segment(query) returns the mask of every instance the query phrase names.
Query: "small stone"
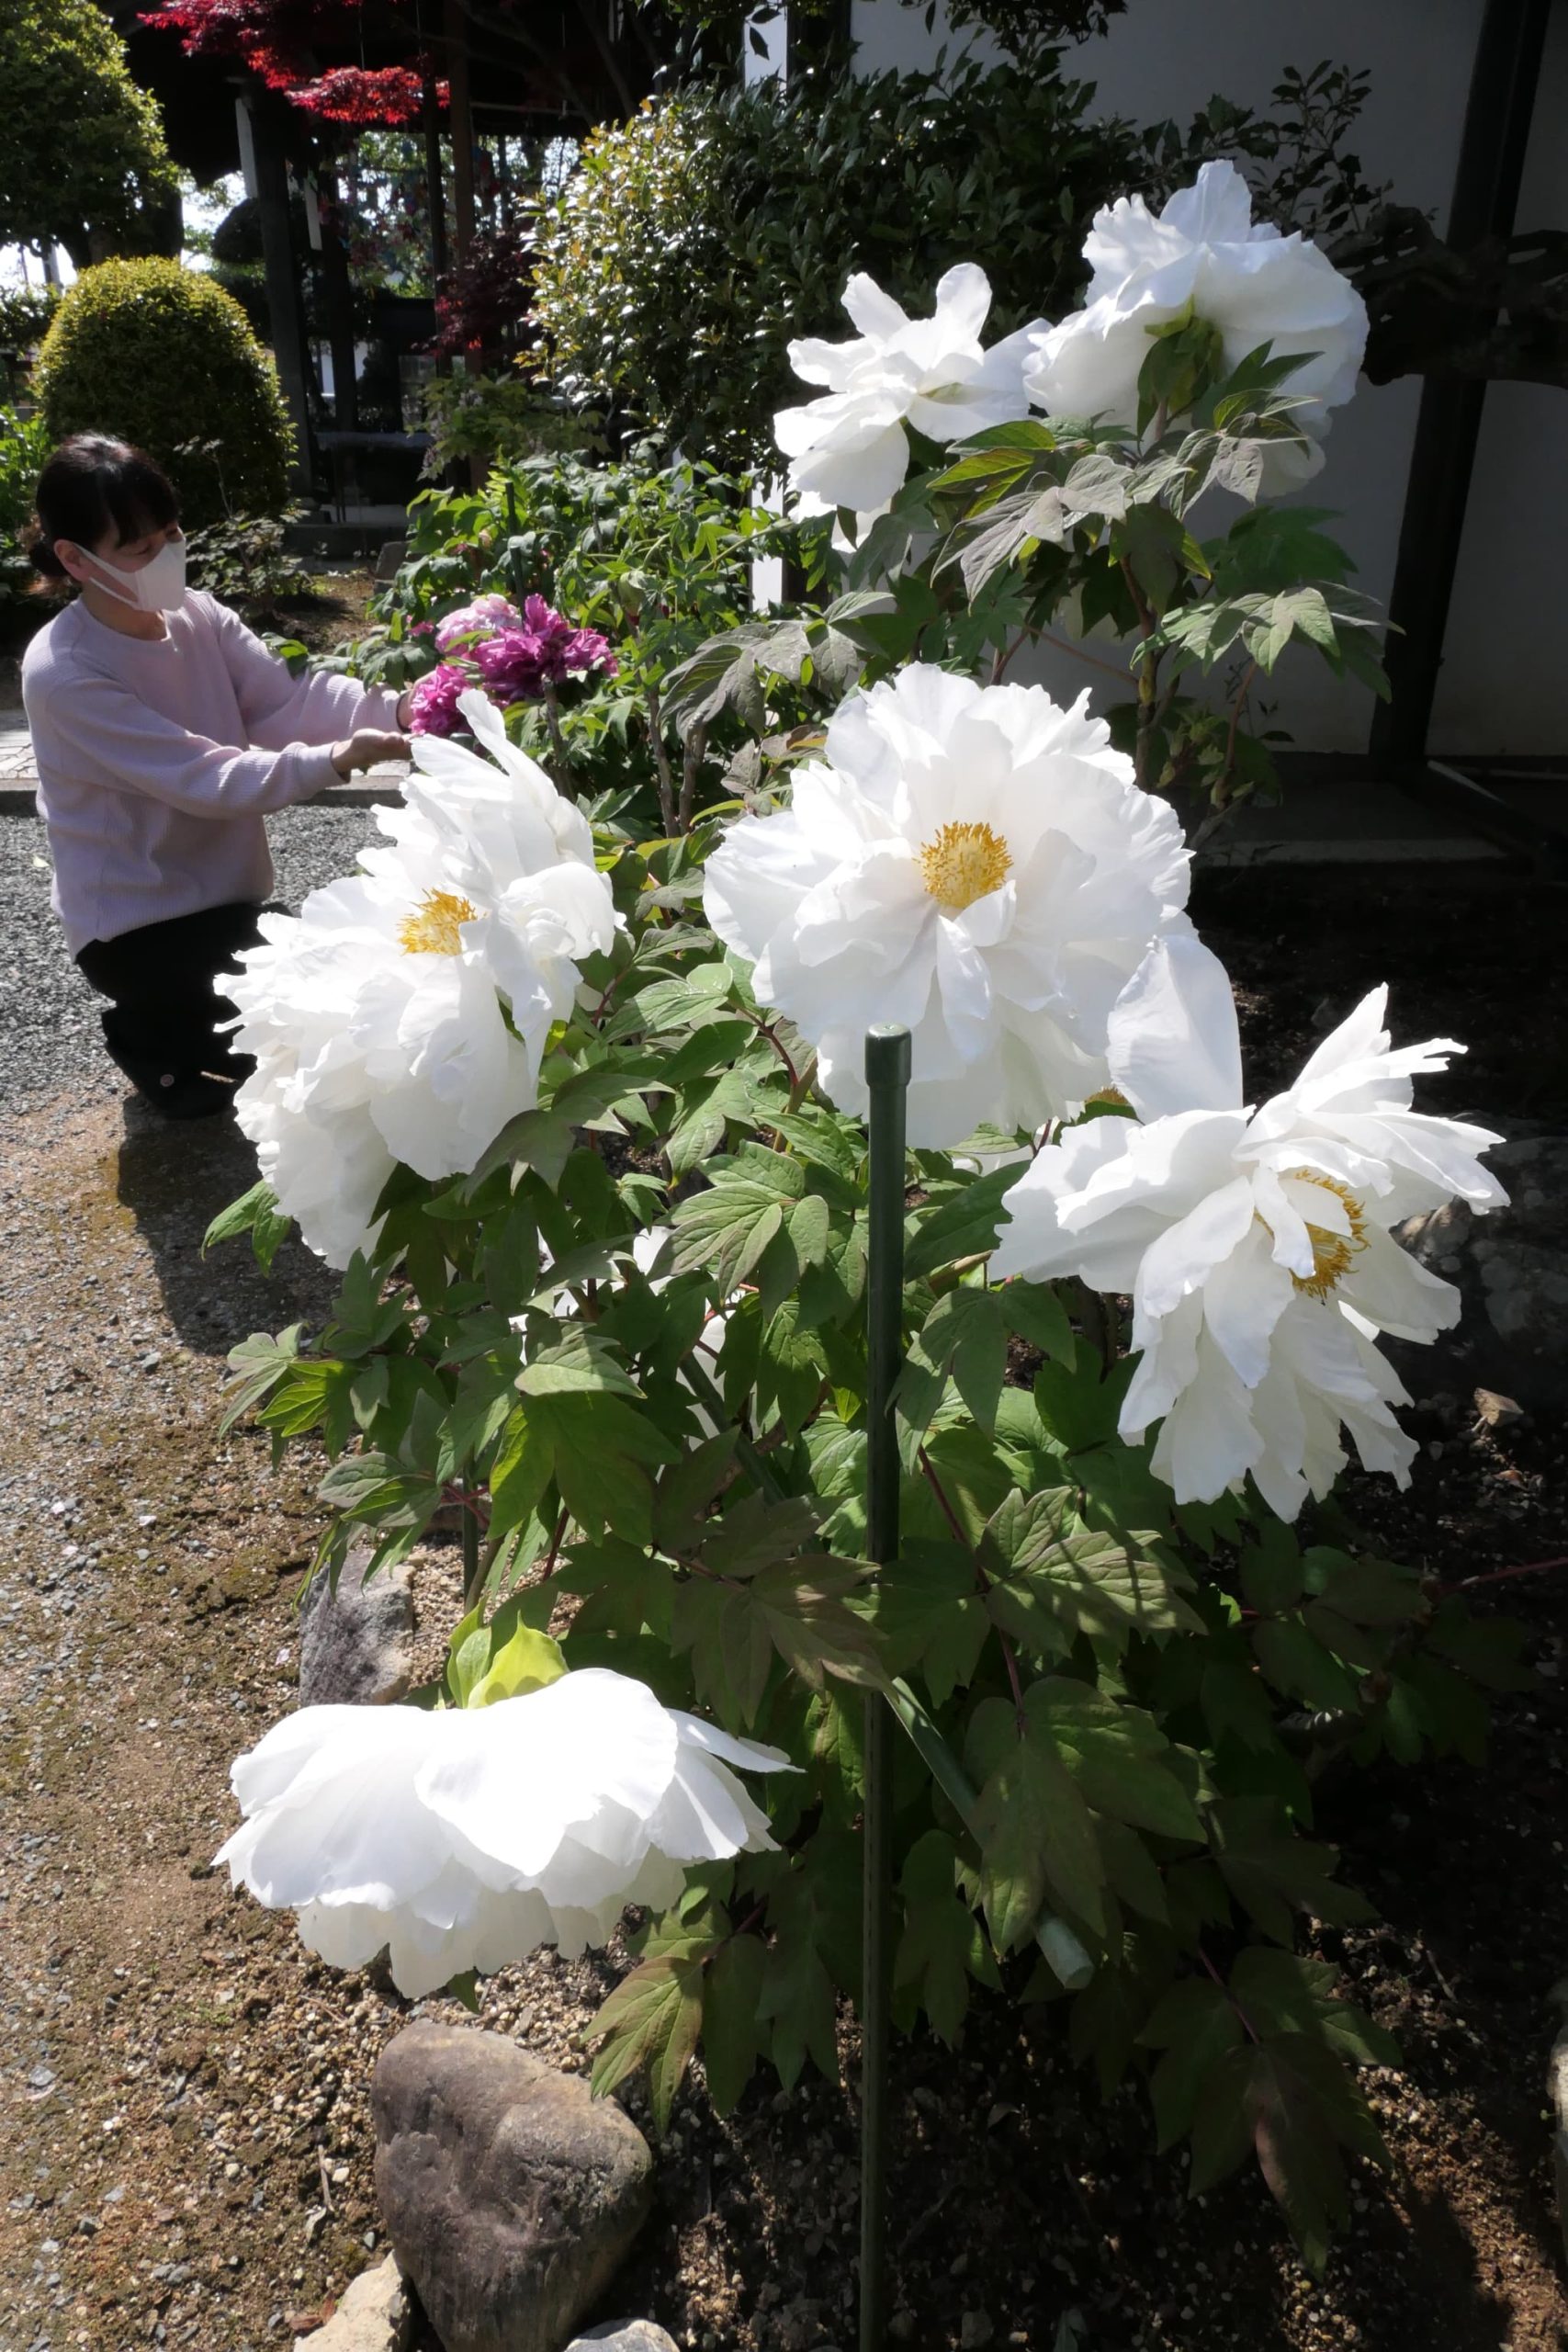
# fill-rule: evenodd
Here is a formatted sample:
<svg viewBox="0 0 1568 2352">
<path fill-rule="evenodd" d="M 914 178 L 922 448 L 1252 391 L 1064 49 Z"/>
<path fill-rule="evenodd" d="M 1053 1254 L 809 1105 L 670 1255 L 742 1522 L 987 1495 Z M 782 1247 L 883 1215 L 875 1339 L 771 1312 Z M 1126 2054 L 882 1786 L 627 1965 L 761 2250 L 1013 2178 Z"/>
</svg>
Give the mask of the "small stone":
<svg viewBox="0 0 1568 2352">
<path fill-rule="evenodd" d="M 977 2352 L 991 2342 L 994 2333 L 993 2324 L 988 2314 L 983 2311 L 964 2312 L 961 2316 L 960 2330 L 960 2352 Z"/>
<path fill-rule="evenodd" d="M 313 1581 L 300 1612 L 299 1706 L 318 1704 L 388 1704 L 404 1697 L 412 1682 L 413 1612 L 408 1569 L 401 1566 L 381 1571 L 367 1582 L 365 1573 L 372 1555 L 368 1545 L 355 1544 L 344 1560 L 334 1590 L 325 1575 Z"/>
<path fill-rule="evenodd" d="M 391 2257 L 360 2274 L 349 2284 L 330 2322 L 294 2343 L 296 2352 L 405 2352 L 412 2335 L 412 2310 L 407 2290 L 395 2260 Z"/>
<path fill-rule="evenodd" d="M 637 2127 L 611 2099 L 593 2099 L 583 2077 L 558 2073 L 498 2033 L 420 2021 L 405 2030 L 383 2051 L 372 2079 L 371 2098 L 377 2134 L 376 2188 L 387 2233 L 446 2352 L 556 2352 L 607 2288 L 645 2220 L 651 2201 L 652 2157 Z"/>
<path fill-rule="evenodd" d="M 600 2346 L 603 2352 L 679 2352 L 679 2348 L 669 2334 L 656 2323 L 643 2318 L 604 2323 L 572 2339 L 565 2352 L 586 2352 L 587 2346 Z"/>
</svg>

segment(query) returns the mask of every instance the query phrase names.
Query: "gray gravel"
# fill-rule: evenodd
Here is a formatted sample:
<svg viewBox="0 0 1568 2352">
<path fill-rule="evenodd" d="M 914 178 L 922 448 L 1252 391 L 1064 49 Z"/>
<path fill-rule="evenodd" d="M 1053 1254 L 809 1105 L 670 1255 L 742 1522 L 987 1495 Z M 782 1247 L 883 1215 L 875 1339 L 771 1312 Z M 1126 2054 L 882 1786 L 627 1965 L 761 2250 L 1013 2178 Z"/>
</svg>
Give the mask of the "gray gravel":
<svg viewBox="0 0 1568 2352">
<path fill-rule="evenodd" d="M 50 905 L 50 873 L 44 828 L 34 816 L 0 813 L 0 1114 L 17 1114 L 66 1091 L 82 1099 L 115 1099 L 126 1092 L 126 1082 L 103 1052 L 97 1013 L 98 1001 L 76 970 Z M 295 909 L 308 892 L 351 870 L 360 849 L 375 832 L 375 811 L 369 808 L 306 806 L 281 812 L 268 823 L 276 871 L 276 897 Z"/>
</svg>

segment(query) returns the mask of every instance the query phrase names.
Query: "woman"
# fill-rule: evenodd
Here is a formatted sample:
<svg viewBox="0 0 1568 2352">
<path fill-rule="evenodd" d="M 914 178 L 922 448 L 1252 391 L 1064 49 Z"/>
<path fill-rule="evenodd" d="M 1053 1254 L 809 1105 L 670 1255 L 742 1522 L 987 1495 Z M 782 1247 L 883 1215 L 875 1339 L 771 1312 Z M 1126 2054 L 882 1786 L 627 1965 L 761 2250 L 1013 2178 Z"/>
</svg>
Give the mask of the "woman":
<svg viewBox="0 0 1568 2352">
<path fill-rule="evenodd" d="M 81 593 L 31 640 L 21 682 L 53 863 L 52 902 L 82 973 L 110 1006 L 101 1016 L 107 1052 L 147 1100 L 170 1118 L 201 1117 L 227 1109 L 251 1064 L 231 1054 L 221 1026 L 234 1012 L 213 982 L 257 938 L 256 917 L 274 883 L 264 815 L 313 797 L 351 774 L 403 752 L 409 700 L 335 674 L 295 677 L 229 609 L 186 585 L 176 492 L 152 459 L 113 437 L 83 434 L 61 445 L 39 480 L 32 564 L 50 581 L 73 582 Z"/>
</svg>

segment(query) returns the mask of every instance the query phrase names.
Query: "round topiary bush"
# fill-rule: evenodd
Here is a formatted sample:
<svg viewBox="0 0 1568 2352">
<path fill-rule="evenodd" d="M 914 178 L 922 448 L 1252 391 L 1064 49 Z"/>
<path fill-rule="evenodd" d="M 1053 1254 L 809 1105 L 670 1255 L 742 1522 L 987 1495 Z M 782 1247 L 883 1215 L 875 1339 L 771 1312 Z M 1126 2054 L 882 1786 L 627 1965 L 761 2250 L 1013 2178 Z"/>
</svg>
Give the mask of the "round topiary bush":
<svg viewBox="0 0 1568 2352">
<path fill-rule="evenodd" d="M 273 367 L 236 301 L 209 278 L 165 259 L 111 260 L 84 273 L 64 299 L 39 353 L 34 390 L 52 439 L 86 430 L 116 434 L 148 450 L 165 469 L 180 492 L 186 528 L 199 528 L 230 514 L 278 514 L 288 503 L 292 433 Z"/>
</svg>

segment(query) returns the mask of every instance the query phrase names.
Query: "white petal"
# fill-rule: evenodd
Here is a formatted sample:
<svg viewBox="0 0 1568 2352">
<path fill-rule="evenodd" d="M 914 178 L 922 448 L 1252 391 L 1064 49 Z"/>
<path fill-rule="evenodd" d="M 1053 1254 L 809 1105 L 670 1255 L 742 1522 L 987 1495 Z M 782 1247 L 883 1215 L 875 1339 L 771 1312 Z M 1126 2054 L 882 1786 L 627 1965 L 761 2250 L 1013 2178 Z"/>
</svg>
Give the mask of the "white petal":
<svg viewBox="0 0 1568 2352">
<path fill-rule="evenodd" d="M 1108 1058 L 1114 1081 L 1145 1119 L 1195 1109 L 1232 1110 L 1243 1100 L 1238 1027 L 1230 981 L 1221 962 L 1193 936 L 1177 936 L 1156 942 L 1127 984 L 1110 1016 Z"/>
</svg>

